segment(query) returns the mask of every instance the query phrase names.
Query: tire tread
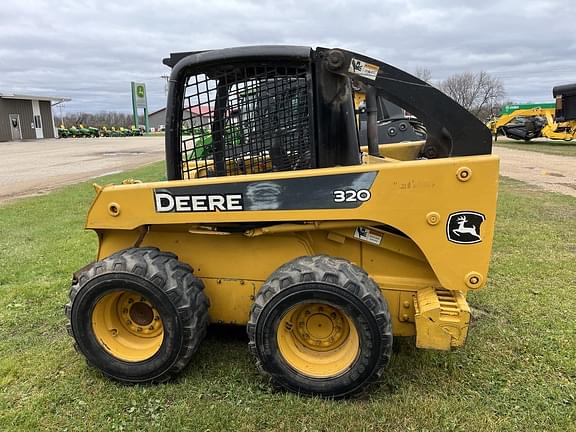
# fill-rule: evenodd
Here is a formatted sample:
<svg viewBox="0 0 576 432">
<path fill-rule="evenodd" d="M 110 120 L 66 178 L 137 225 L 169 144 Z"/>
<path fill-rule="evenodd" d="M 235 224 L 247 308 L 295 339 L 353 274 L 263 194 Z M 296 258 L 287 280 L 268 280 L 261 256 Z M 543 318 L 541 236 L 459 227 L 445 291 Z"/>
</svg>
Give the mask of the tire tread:
<svg viewBox="0 0 576 432">
<path fill-rule="evenodd" d="M 391 320 L 387 304 L 376 282 L 370 278 L 367 272 L 345 259 L 324 255 L 299 257 L 283 265 L 274 272 L 262 286 L 256 296 L 251 309 L 247 329 L 249 340 L 249 349 L 254 358 L 257 369 L 276 386 L 281 386 L 276 377 L 266 371 L 258 355 L 258 350 L 256 344 L 256 332 L 258 319 L 267 302 L 282 291 L 297 284 L 301 284 L 313 282 L 322 282 L 338 286 L 359 298 L 371 311 L 379 328 L 385 348 L 380 356 L 374 373 L 362 388 L 358 388 L 345 395 L 347 396 L 358 393 L 364 390 L 366 386 L 378 380 L 389 362 L 391 354 L 392 336 Z"/>
<path fill-rule="evenodd" d="M 208 314 L 209 302 L 203 291 L 204 287 L 203 282 L 192 274 L 192 268 L 187 264 L 180 262 L 175 254 L 168 252 L 162 252 L 152 247 L 125 249 L 115 253 L 104 259 L 90 264 L 74 273 L 69 293 L 69 301 L 64 308 L 65 314 L 68 320 L 66 327 L 69 334 L 74 338 L 74 324 L 71 320 L 71 313 L 75 298 L 88 281 L 102 274 L 114 272 L 121 272 L 130 273 L 152 282 L 157 288 L 167 294 L 170 300 L 175 305 L 183 329 L 185 341 L 173 365 L 160 375 L 149 381 L 155 383 L 164 382 L 176 376 L 186 367 L 206 335 L 208 324 Z M 92 366 L 87 357 L 88 366 Z M 116 380 L 125 381 L 112 376 Z M 75 342 L 75 347 L 78 352 L 78 347 Z"/>
</svg>

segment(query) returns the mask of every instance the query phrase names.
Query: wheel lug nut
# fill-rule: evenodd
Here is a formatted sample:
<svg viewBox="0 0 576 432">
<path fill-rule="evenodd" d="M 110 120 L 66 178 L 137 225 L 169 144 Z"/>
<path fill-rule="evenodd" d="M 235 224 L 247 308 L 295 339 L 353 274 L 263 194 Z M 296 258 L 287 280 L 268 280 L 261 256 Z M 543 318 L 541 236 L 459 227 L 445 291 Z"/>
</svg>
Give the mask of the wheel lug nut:
<svg viewBox="0 0 576 432">
<path fill-rule="evenodd" d="M 112 336 L 117 336 L 117 329 L 112 329 L 111 332 Z"/>
<path fill-rule="evenodd" d="M 127 314 L 128 313 L 128 309 L 126 308 L 124 308 L 122 312 L 123 314 Z"/>
<path fill-rule="evenodd" d="M 335 319 L 337 317 L 336 313 L 333 312 L 330 314 L 331 318 Z"/>
<path fill-rule="evenodd" d="M 129 298 L 128 301 L 129 304 L 132 304 L 133 303 L 133 299 L 131 298 Z"/>
<path fill-rule="evenodd" d="M 132 321 L 130 320 L 126 320 L 126 323 L 129 325 L 133 324 L 132 323 Z"/>
<path fill-rule="evenodd" d="M 153 325 L 149 326 L 148 330 L 149 329 L 150 330 L 154 330 L 154 326 Z"/>
<path fill-rule="evenodd" d="M 158 321 L 159 320 L 159 316 L 155 316 L 154 319 L 156 321 Z"/>
<path fill-rule="evenodd" d="M 137 331 L 140 332 L 142 331 L 142 328 L 141 327 L 137 327 Z"/>
</svg>

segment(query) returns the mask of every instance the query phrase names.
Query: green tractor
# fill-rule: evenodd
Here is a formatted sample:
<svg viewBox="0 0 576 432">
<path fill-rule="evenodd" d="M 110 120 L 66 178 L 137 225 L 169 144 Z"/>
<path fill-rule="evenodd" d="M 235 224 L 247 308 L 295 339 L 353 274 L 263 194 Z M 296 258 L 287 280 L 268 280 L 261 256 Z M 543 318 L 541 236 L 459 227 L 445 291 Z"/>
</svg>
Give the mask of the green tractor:
<svg viewBox="0 0 576 432">
<path fill-rule="evenodd" d="M 93 137 L 100 137 L 100 132 L 98 128 L 94 127 L 88 127 L 87 130 L 88 128 L 90 135 L 88 136 Z"/>
<path fill-rule="evenodd" d="M 69 138 L 73 136 L 71 131 L 62 124 L 57 129 L 59 138 Z"/>
<path fill-rule="evenodd" d="M 99 135 L 102 137 L 110 137 L 112 131 L 105 126 L 102 126 L 99 130 Z"/>
<path fill-rule="evenodd" d="M 78 138 L 79 137 L 98 137 L 99 135 L 99 131 L 97 128 L 89 127 L 85 127 L 81 124 L 77 125 L 79 126 L 73 126 L 69 128 L 69 131 L 72 137 Z"/>
<path fill-rule="evenodd" d="M 130 131 L 132 136 L 143 136 L 143 131 L 142 129 L 138 127 L 132 126 Z"/>
</svg>

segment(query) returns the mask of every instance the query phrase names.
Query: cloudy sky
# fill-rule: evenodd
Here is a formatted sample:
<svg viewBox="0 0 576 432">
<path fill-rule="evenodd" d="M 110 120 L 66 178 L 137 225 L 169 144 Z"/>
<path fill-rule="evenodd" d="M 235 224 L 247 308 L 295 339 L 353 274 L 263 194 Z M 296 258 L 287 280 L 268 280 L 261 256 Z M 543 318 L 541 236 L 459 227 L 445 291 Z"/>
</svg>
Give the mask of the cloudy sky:
<svg viewBox="0 0 576 432">
<path fill-rule="evenodd" d="M 432 71 L 433 82 L 463 71 L 486 71 L 503 80 L 509 101 L 552 101 L 551 91 L 554 85 L 576 82 L 576 32 L 569 21 L 576 15 L 576 3 L 572 0 L 482 0 L 412 0 L 318 1 L 146 0 L 136 2 L 116 0 L 19 0 L 3 5 L 0 15 L 0 92 L 68 96 L 74 100 L 64 105 L 67 112 L 111 110 L 127 112 L 131 110 L 130 81 L 146 82 L 150 111 L 165 105 L 164 80 L 160 77 L 170 72 L 160 61 L 171 52 L 260 44 L 287 44 L 346 48 L 372 56 L 410 72 L 419 67 Z"/>
</svg>

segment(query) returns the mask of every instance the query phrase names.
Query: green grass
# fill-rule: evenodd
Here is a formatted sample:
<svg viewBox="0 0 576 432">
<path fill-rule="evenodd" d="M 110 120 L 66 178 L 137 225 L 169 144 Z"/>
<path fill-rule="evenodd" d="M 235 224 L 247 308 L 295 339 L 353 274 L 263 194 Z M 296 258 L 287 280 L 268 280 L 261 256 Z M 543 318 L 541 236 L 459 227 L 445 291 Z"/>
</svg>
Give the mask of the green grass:
<svg viewBox="0 0 576 432">
<path fill-rule="evenodd" d="M 549 141 L 545 142 L 533 141 L 526 143 L 519 141 L 510 140 L 500 137 L 495 145 L 503 147 L 521 150 L 538 152 L 548 154 L 566 156 L 576 156 L 576 141 Z"/>
<path fill-rule="evenodd" d="M 71 340 L 66 334 L 63 310 L 71 273 L 94 258 L 97 237 L 81 228 L 93 193 L 88 183 L 73 186 L 44 196 L 22 200 L 0 207 L 0 430 L 97 431 L 180 431 L 264 430 L 313 431 L 576 431 L 576 223 L 576 199 L 532 190 L 521 183 L 505 179 L 501 188 L 495 245 L 489 287 L 469 296 L 469 300 L 480 316 L 471 329 L 467 347 L 451 353 L 415 350 L 412 339 L 399 340 L 399 349 L 382 381 L 363 397 L 346 401 L 318 400 L 275 391 L 258 375 L 250 357 L 243 329 L 213 328 L 188 369 L 174 382 L 156 386 L 125 386 L 109 381 L 87 366 L 73 349 Z M 128 173 L 107 178 L 100 183 L 131 177 L 147 180 L 163 177 L 161 163 Z"/>
</svg>

